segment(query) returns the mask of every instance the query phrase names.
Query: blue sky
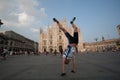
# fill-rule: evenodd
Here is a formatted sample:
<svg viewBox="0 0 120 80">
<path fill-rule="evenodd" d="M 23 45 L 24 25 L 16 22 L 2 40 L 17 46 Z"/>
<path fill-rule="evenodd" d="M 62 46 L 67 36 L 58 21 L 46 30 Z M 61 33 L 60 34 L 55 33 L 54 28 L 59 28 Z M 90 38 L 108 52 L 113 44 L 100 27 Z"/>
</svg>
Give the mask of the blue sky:
<svg viewBox="0 0 120 80">
<path fill-rule="evenodd" d="M 106 38 L 104 39 L 109 39 L 118 38 L 119 36 L 117 31 L 116 26 L 120 24 L 120 0 L 19 0 L 21 1 L 13 0 L 10 4 L 9 0 L 1 0 L 0 3 L 1 5 L 5 7 L 0 8 L 0 12 L 2 11 L 2 13 L 0 13 L 0 17 L 6 24 L 5 26 L 0 29 L 3 30 L 14 30 L 19 33 L 33 40 L 38 41 L 39 28 L 42 26 L 45 29 L 48 24 L 51 25 L 53 24 L 52 18 L 55 17 L 59 19 L 60 20 L 62 20 L 62 18 L 66 18 L 68 27 L 70 24 L 69 22 L 74 16 L 77 17 L 77 18 L 75 22 L 76 25 L 80 26 L 81 32 L 83 37 L 83 42 L 92 42 L 96 41 L 93 39 L 98 38 L 99 41 L 101 41 L 101 37 L 103 36 Z M 11 15 L 12 13 L 16 13 L 17 14 L 13 14 L 12 16 L 7 14 L 4 14 L 5 12 L 4 8 L 9 9 L 11 7 Z M 10 22 L 11 22 L 8 18 L 11 18 L 14 19 L 11 24 Z M 14 24 L 13 23 L 18 23 L 16 24 L 12 25 Z M 7 15 L 9 16 L 6 18 Z M 24 30 L 28 29 L 27 30 L 27 31 Z M 10 26 L 12 27 L 7 27 Z M 7 3 L 7 7 L 6 5 Z"/>
<path fill-rule="evenodd" d="M 53 17 L 57 17 L 59 20 L 63 18 L 61 17 L 65 17 L 67 20 L 69 26 L 69 22 L 75 15 L 77 18 L 77 19 L 75 23 L 79 26 L 80 26 L 81 31 L 83 36 L 83 41 L 85 42 L 94 41 L 94 38 L 99 38 L 100 41 L 102 36 L 106 37 L 104 38 L 106 39 L 117 38 L 118 36 L 118 34 L 116 28 L 117 25 L 120 24 L 120 0 L 51 0 L 42 0 L 43 4 L 46 9 L 46 13 L 49 13 L 46 22 L 51 22 L 52 24 L 51 19 Z"/>
</svg>

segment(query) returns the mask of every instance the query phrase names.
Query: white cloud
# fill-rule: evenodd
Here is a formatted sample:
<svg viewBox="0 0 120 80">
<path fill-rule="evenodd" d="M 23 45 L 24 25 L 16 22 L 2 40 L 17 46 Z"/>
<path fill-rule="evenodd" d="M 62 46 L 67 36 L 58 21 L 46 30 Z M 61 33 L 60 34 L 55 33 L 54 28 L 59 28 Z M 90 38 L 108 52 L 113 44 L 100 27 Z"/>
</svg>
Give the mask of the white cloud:
<svg viewBox="0 0 120 80">
<path fill-rule="evenodd" d="M 34 22 L 34 17 L 32 16 L 30 16 L 24 12 L 19 14 L 18 15 L 18 20 L 21 25 L 25 25 L 30 24 L 33 22 Z"/>
<path fill-rule="evenodd" d="M 39 32 L 39 29 L 31 28 L 31 31 L 34 32 Z"/>
<path fill-rule="evenodd" d="M 9 24 L 11 24 L 6 26 L 10 26 L 19 27 L 25 26 L 29 26 L 30 28 L 29 24 L 30 25 L 33 23 L 37 22 L 37 20 L 41 20 L 45 18 L 47 15 L 45 12 L 45 8 L 40 7 L 39 2 L 38 4 L 37 0 L 10 0 L 12 1 L 6 0 L 0 0 L 0 18 L 1 18 Z M 13 24 L 17 24 L 16 26 Z"/>
<path fill-rule="evenodd" d="M 38 0 L 10 0 L 12 1 L 6 0 L 0 0 L 0 20 L 1 18 L 4 24 L 3 26 L 6 26 L 3 28 L 2 26 L 1 31 L 2 29 L 5 30 L 3 29 L 8 30 L 13 30 L 22 34 L 24 34 L 24 36 L 29 37 L 31 38 L 29 39 L 34 38 L 37 42 L 38 38 L 36 37 L 35 36 L 38 35 L 39 30 L 38 30 L 41 25 L 42 22 L 41 22 L 47 15 L 45 11 L 45 8 L 41 7 L 40 4 L 40 0 L 38 3 Z M 29 36 L 33 35 L 34 32 L 34 36 L 33 36 L 31 37 Z"/>
<path fill-rule="evenodd" d="M 25 23 L 27 21 L 28 15 L 27 14 L 23 12 L 24 13 L 20 13 L 18 17 L 19 22 L 21 23 Z"/>
</svg>

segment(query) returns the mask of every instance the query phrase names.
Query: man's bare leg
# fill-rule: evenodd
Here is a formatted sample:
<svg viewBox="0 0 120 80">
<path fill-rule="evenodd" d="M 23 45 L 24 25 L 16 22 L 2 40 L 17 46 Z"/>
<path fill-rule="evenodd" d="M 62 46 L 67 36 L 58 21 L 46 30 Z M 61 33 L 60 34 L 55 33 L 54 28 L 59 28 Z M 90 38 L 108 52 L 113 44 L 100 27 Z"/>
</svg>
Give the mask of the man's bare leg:
<svg viewBox="0 0 120 80">
<path fill-rule="evenodd" d="M 65 33 L 68 32 L 64 29 L 66 28 L 63 28 L 62 24 L 60 24 L 60 22 L 55 18 L 53 18 L 53 21 L 56 22 L 60 29 Z"/>
<path fill-rule="evenodd" d="M 75 73 L 76 71 L 76 61 L 75 56 L 72 60 L 72 71 L 71 72 Z M 77 17 L 74 17 L 71 22 L 70 22 L 74 30 L 74 32 L 78 32 L 77 26 L 74 24 L 74 22 L 76 18 Z M 76 44 L 75 43 L 75 45 L 76 45 Z"/>
<path fill-rule="evenodd" d="M 75 16 L 72 21 L 70 21 L 71 24 L 74 30 L 74 32 L 78 32 L 77 27 L 74 23 L 74 22 L 76 18 Z"/>
<path fill-rule="evenodd" d="M 77 26 L 73 23 L 74 24 L 71 24 L 74 30 L 74 32 L 78 32 Z"/>
<path fill-rule="evenodd" d="M 62 61 L 62 67 L 61 65 L 62 69 L 62 72 L 61 76 L 65 76 L 66 75 L 65 70 L 65 58 L 63 56 Z M 53 21 L 56 22 L 60 29 L 65 33 L 67 32 L 60 23 L 56 18 L 53 18 Z"/>
</svg>

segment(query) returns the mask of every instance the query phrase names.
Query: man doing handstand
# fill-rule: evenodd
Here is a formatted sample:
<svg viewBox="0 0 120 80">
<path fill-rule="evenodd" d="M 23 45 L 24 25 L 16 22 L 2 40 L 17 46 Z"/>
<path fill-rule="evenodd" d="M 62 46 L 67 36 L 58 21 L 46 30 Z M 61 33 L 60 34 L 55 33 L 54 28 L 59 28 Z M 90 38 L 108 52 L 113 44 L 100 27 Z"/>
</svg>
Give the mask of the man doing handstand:
<svg viewBox="0 0 120 80">
<path fill-rule="evenodd" d="M 73 64 L 71 72 L 74 73 L 76 72 L 76 64 L 75 55 L 77 51 L 76 52 L 76 48 L 78 43 L 78 29 L 74 23 L 73 23 L 76 18 L 75 16 L 71 22 L 70 22 L 74 30 L 73 36 L 70 35 L 65 28 L 63 28 L 62 24 L 55 18 L 53 18 L 54 22 L 56 22 L 60 29 L 63 31 L 67 38 L 69 43 L 66 50 L 63 55 L 62 60 L 62 72 L 61 76 L 65 76 L 66 74 L 64 68 L 64 64 L 68 64 L 70 61 L 71 60 L 72 60 L 72 64 Z"/>
</svg>

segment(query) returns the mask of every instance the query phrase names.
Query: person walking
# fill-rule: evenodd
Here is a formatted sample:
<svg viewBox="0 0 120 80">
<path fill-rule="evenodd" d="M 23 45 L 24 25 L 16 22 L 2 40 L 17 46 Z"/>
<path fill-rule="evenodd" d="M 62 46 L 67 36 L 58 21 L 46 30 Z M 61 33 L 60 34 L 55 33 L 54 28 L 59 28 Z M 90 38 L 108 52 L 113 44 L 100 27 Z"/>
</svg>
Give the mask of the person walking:
<svg viewBox="0 0 120 80">
<path fill-rule="evenodd" d="M 7 48 L 4 48 L 3 51 L 2 55 L 3 53 L 3 58 L 5 61 L 8 53 L 8 52 Z"/>
</svg>

